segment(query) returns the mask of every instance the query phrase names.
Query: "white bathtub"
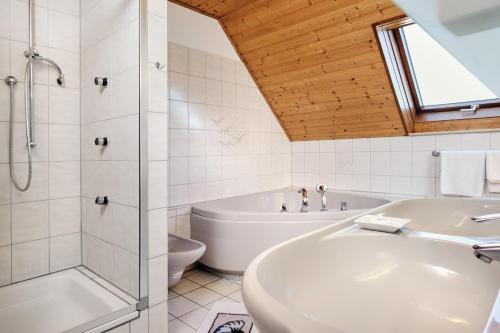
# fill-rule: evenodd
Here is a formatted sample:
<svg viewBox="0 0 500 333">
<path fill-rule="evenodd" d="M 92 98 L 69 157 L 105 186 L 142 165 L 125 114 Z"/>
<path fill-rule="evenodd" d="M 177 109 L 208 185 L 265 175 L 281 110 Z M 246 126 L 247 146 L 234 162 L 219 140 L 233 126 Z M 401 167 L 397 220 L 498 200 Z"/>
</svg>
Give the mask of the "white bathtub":
<svg viewBox="0 0 500 333">
<path fill-rule="evenodd" d="M 301 196 L 296 189 L 279 190 L 229 198 L 197 204 L 192 207 L 191 220 L 191 232 L 192 238 L 205 243 L 207 247 L 206 254 L 199 260 L 202 264 L 216 270 L 230 274 L 242 274 L 251 261 L 261 252 L 279 243 L 289 239 L 360 214 L 401 198 L 396 196 L 333 191 L 327 192 L 328 211 L 322 213 L 320 196 L 315 190 L 309 190 L 309 197 L 310 207 L 308 212 L 300 213 Z M 347 210 L 340 211 L 341 202 L 347 202 Z M 288 212 L 280 212 L 283 202 L 287 205 Z"/>
<path fill-rule="evenodd" d="M 135 306 L 119 298 L 76 269 L 71 269 L 0 288 L 0 333 L 41 333 L 80 332 L 101 332 L 137 317 Z"/>
</svg>

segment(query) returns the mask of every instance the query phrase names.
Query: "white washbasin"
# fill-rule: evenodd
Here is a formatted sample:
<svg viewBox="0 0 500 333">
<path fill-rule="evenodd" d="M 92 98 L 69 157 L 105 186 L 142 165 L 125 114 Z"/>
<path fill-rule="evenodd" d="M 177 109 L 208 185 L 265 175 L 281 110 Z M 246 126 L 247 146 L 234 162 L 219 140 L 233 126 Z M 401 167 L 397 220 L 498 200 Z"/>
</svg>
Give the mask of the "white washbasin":
<svg viewBox="0 0 500 333">
<path fill-rule="evenodd" d="M 332 226 L 284 243 L 261 254 L 249 267 L 245 275 L 243 286 L 243 296 L 245 303 L 259 330 L 264 333 L 298 332 L 351 333 L 420 333 L 424 332 L 455 333 L 475 333 L 484 331 L 496 300 L 500 286 L 500 263 L 486 264 L 474 257 L 471 245 L 476 241 L 465 237 L 442 236 L 432 238 L 418 231 L 406 230 L 397 234 L 387 234 L 362 230 L 349 220 L 340 225 Z"/>
<path fill-rule="evenodd" d="M 439 199 L 417 199 L 394 202 L 376 209 L 371 212 L 371 214 L 379 214 L 394 217 L 410 219 L 411 221 L 406 228 L 419 231 L 451 235 L 473 237 L 496 237 L 500 240 L 500 221 L 492 223 L 476 223 L 471 221 L 471 217 L 476 216 L 500 213 L 500 200 L 490 199 L 456 199 L 443 198 Z"/>
</svg>

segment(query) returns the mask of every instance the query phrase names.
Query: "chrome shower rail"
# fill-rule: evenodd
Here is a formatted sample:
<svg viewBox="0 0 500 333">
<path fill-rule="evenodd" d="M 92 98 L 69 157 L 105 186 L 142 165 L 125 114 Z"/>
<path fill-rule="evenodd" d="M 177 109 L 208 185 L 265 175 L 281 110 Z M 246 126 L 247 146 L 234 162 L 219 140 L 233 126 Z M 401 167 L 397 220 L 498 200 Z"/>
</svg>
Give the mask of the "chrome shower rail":
<svg viewBox="0 0 500 333">
<path fill-rule="evenodd" d="M 24 192 L 28 190 L 31 184 L 32 176 L 32 147 L 30 143 L 31 139 L 30 128 L 28 120 L 29 114 L 29 110 L 25 107 L 25 113 L 26 121 L 25 123 L 27 147 L 28 151 L 28 178 L 25 186 L 20 186 L 15 175 L 13 150 L 14 152 L 14 100 L 15 88 L 17 83 L 17 79 L 12 76 L 7 76 L 4 82 L 9 86 L 10 90 L 10 112 L 9 135 L 9 166 L 11 178 L 14 185 L 19 191 Z"/>
</svg>

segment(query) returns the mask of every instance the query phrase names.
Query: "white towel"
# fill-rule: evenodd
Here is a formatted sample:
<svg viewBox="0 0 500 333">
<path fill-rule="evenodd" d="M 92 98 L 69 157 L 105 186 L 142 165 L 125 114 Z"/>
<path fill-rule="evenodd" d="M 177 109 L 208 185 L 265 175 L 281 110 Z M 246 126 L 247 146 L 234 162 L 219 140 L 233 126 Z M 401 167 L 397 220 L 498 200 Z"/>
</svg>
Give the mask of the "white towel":
<svg viewBox="0 0 500 333">
<path fill-rule="evenodd" d="M 444 194 L 469 196 L 478 197 L 482 196 L 484 187 L 486 153 L 479 151 L 446 151 L 441 153 L 441 193 Z"/>
<path fill-rule="evenodd" d="M 488 182 L 488 189 L 490 193 L 495 193 L 500 192 L 500 151 L 488 151 L 486 154 L 486 175 Z"/>
</svg>

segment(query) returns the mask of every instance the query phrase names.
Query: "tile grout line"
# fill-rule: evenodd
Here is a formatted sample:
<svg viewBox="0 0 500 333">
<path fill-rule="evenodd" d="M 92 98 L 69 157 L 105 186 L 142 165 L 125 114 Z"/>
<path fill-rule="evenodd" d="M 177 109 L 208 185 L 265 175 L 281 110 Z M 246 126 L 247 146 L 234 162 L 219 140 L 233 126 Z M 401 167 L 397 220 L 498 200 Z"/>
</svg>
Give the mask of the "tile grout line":
<svg viewBox="0 0 500 333">
<path fill-rule="evenodd" d="M 183 294 L 179 294 L 175 297 L 171 299 L 174 299 L 180 297 L 192 302 L 199 306 L 199 307 L 188 312 L 178 317 L 173 315 L 169 311 L 169 313 L 174 319 L 172 320 L 178 320 L 183 323 L 197 331 L 198 328 L 193 326 L 182 319 L 183 317 L 201 309 L 205 309 L 209 311 L 208 305 L 212 304 L 225 298 L 228 298 L 237 303 L 241 303 L 241 302 L 233 299 L 228 296 L 242 290 L 240 285 L 239 289 L 227 295 L 224 295 L 214 290 L 207 288 L 208 285 L 216 282 L 221 280 L 236 284 L 230 280 L 224 279 L 219 278 L 219 279 L 199 288 L 192 290 Z M 213 292 L 217 294 L 222 297 L 206 305 L 202 305 L 187 297 L 183 296 L 191 292 L 202 289 L 203 288 Z M 197 284 L 195 281 L 189 280 L 190 281 Z"/>
<path fill-rule="evenodd" d="M 199 285 L 200 287 L 187 292 L 182 294 L 177 293 L 175 294 L 179 295 L 171 299 L 174 299 L 180 297 L 181 297 L 190 301 L 197 305 L 201 306 L 200 307 L 187 313 L 182 315 L 181 317 L 192 312 L 198 310 L 199 308 L 203 308 L 208 309 L 207 306 L 221 299 L 222 298 L 228 298 L 238 303 L 240 303 L 240 302 L 233 299 L 228 296 L 231 295 L 241 290 L 241 286 L 229 280 L 219 278 L 219 279 L 212 282 L 204 286 L 200 285 L 192 280 L 188 280 Z M 206 289 L 217 294 L 222 297 L 212 302 L 211 302 L 206 305 L 202 305 L 191 299 L 185 296 L 187 294 L 201 289 Z M 232 292 L 227 295 L 224 295 L 216 291 L 206 287 L 208 286 L 208 285 L 216 282 L 221 280 L 228 281 L 228 282 L 233 283 L 239 286 L 239 287 L 236 291 Z M 174 315 L 170 313 L 175 318 L 179 319 L 180 317 L 175 317 Z M 176 291 L 171 290 L 174 292 Z"/>
</svg>

